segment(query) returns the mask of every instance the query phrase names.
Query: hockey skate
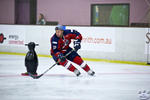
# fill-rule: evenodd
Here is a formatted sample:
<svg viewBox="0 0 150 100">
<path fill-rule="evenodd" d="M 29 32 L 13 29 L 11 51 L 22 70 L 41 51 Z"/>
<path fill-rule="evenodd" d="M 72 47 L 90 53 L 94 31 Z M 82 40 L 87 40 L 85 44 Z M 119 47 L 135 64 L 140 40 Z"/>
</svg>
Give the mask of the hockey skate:
<svg viewBox="0 0 150 100">
<path fill-rule="evenodd" d="M 95 72 L 91 70 L 90 69 L 87 73 L 91 76 L 94 76 L 95 74 Z"/>
<path fill-rule="evenodd" d="M 80 74 L 81 74 L 79 70 L 76 69 L 74 72 L 76 75 L 76 76 L 80 76 Z"/>
</svg>

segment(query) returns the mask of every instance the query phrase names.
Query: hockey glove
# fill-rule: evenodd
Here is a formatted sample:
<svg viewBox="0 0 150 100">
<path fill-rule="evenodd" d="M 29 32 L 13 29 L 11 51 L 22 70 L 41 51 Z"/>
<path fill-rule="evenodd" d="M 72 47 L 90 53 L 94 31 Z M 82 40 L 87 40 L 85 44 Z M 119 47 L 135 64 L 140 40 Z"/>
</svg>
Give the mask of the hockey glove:
<svg viewBox="0 0 150 100">
<path fill-rule="evenodd" d="M 81 40 L 78 39 L 74 41 L 74 48 L 76 52 L 81 48 L 81 44 L 80 46 Z"/>
<path fill-rule="evenodd" d="M 66 60 L 65 56 L 61 53 L 58 55 L 58 60 L 59 58 L 60 62 L 64 62 Z"/>
</svg>

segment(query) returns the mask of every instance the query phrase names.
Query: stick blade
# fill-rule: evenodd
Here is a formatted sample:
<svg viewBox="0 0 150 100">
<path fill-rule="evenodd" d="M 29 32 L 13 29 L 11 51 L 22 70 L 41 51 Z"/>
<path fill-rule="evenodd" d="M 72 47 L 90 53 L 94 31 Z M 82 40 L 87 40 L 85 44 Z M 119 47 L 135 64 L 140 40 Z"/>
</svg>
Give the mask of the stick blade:
<svg viewBox="0 0 150 100">
<path fill-rule="evenodd" d="M 37 75 L 35 79 L 38 79 L 42 76 L 44 75 L 42 74 L 38 76 Z"/>
<path fill-rule="evenodd" d="M 28 73 L 30 77 L 34 78 L 32 79 L 37 79 L 41 77 L 42 75 L 42 74 L 38 76 L 34 75 L 30 73 Z"/>
</svg>

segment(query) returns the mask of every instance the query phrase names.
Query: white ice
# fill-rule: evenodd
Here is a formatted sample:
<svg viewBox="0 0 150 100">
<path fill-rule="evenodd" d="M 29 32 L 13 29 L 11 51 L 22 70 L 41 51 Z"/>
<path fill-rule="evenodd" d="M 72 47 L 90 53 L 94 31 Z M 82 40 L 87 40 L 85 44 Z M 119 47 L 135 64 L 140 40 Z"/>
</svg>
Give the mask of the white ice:
<svg viewBox="0 0 150 100">
<path fill-rule="evenodd" d="M 21 73 L 26 71 L 24 65 L 24 56 L 6 55 L 0 55 L 0 100 L 140 100 L 138 94 L 139 91 L 147 90 L 148 92 L 150 89 L 150 66 L 137 65 L 119 64 L 100 62 L 96 62 L 86 61 L 89 66 L 96 72 L 96 75 L 93 77 L 87 75 L 81 68 L 76 65 L 75 66 L 80 70 L 82 74 L 80 77 L 75 77 L 74 73 L 70 72 L 63 67 L 61 66 L 56 66 L 46 73 L 45 75 L 38 79 L 32 79 L 31 77 L 27 76 L 22 76 L 20 75 Z M 48 58 L 40 57 L 39 59 L 38 74 L 40 74 L 50 67 L 55 63 L 52 59 L 53 58 Z"/>
</svg>

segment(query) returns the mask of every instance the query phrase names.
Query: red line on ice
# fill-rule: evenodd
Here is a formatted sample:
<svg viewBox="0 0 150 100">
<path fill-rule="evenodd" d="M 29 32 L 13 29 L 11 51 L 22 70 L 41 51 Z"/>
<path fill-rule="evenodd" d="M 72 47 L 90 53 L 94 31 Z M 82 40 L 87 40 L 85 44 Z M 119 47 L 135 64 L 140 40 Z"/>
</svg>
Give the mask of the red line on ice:
<svg viewBox="0 0 150 100">
<path fill-rule="evenodd" d="M 137 74 L 138 75 L 150 74 L 150 73 L 138 73 L 138 72 L 135 72 L 135 73 L 96 73 L 96 75 L 116 75 L 116 74 L 120 74 L 120 75 L 127 75 L 127 74 L 130 74 L 133 75 L 133 74 Z M 73 73 L 71 76 L 70 74 L 45 74 L 44 76 L 49 76 L 49 77 L 77 77 Z M 0 77 L 20 77 L 21 76 L 21 77 L 26 77 L 26 76 L 22 76 L 21 74 L 0 74 Z M 28 77 L 28 76 L 27 77 Z"/>
</svg>

